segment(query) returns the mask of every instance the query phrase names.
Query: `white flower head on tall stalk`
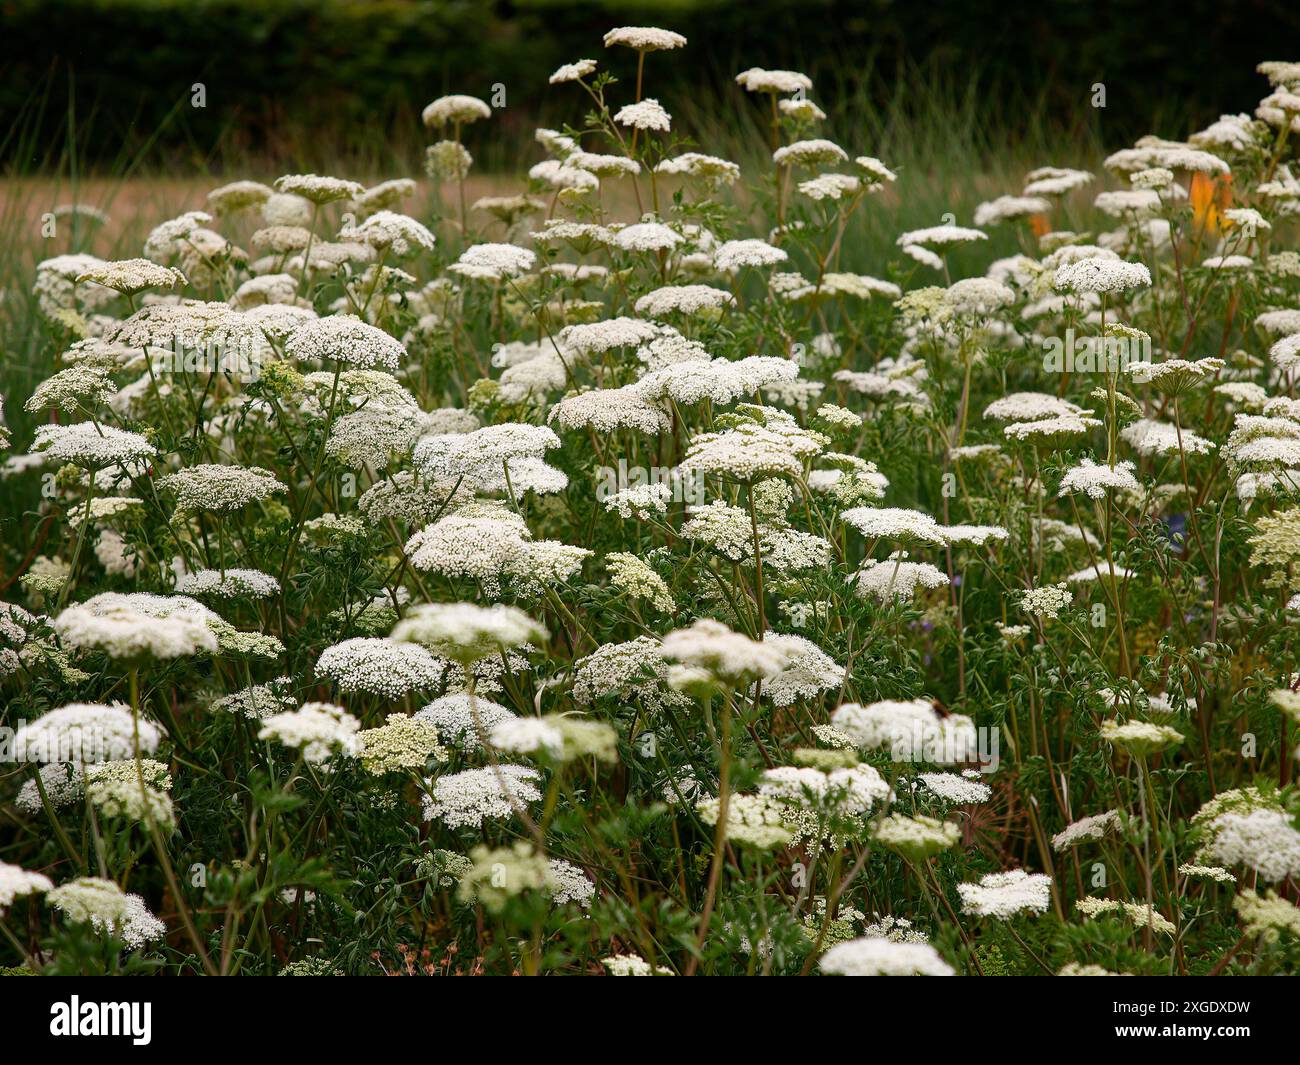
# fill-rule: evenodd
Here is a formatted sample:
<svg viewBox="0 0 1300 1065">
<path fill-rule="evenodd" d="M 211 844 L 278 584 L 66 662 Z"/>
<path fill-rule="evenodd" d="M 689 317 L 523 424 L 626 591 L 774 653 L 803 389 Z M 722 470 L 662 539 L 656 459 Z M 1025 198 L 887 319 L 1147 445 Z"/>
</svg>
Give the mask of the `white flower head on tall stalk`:
<svg viewBox="0 0 1300 1065">
<path fill-rule="evenodd" d="M 712 619 L 700 618 L 689 627 L 675 630 L 664 637 L 661 643 L 664 656 L 706 671 L 721 680 L 732 683 L 773 677 L 789 666 L 799 655 L 801 647 L 780 637 L 756 641 Z"/>
<path fill-rule="evenodd" d="M 507 708 L 489 699 L 476 695 L 472 704 L 468 692 L 455 692 L 435 700 L 417 712 L 413 718 L 433 725 L 442 741 L 451 746 L 472 748 L 485 742 L 497 724 L 513 719 L 517 716 Z"/>
<path fill-rule="evenodd" d="M 447 662 L 434 656 L 425 647 L 395 640 L 369 637 L 355 637 L 325 648 L 316 663 L 316 676 L 333 680 L 344 694 L 365 693 L 391 699 L 399 699 L 413 692 L 434 689 L 442 684 L 447 668 Z"/>
<path fill-rule="evenodd" d="M 249 180 L 238 180 L 209 191 L 207 199 L 212 209 L 220 215 L 228 215 L 262 206 L 273 194 L 273 190 L 263 183 Z"/>
<path fill-rule="evenodd" d="M 562 490 L 568 479 L 560 472 L 545 465 L 545 452 L 561 446 L 560 438 L 549 427 L 506 422 L 463 433 L 435 433 L 421 438 L 414 448 L 412 459 L 414 466 L 434 483 L 459 484 L 467 492 L 521 494 L 529 490 L 541 492 Z"/>
<path fill-rule="evenodd" d="M 877 803 L 892 800 L 894 791 L 874 767 L 859 765 L 832 769 L 828 771 L 810 767 L 781 766 L 766 770 L 761 777 L 759 793 L 793 806 L 838 817 L 860 817 L 870 812 Z"/>
<path fill-rule="evenodd" d="M 426 106 L 422 113 L 422 121 L 427 128 L 442 128 L 449 125 L 458 126 L 466 125 L 491 116 L 491 109 L 488 104 L 479 98 L 462 94 L 453 94 L 438 98 Z"/>
<path fill-rule="evenodd" d="M 1026 175 L 1023 196 L 1062 196 L 1092 182 L 1095 178 L 1091 172 L 1074 169 L 1049 166 L 1035 169 Z"/>
<path fill-rule="evenodd" d="M 919 774 L 917 779 L 925 789 L 947 802 L 959 805 L 966 805 L 987 802 L 992 796 L 992 789 L 972 777 L 979 775 L 973 771 L 967 771 L 962 774 L 950 773 L 927 773 Z"/>
<path fill-rule="evenodd" d="M 432 250 L 436 241 L 434 234 L 423 224 L 408 216 L 388 210 L 378 210 L 357 224 L 345 227 L 338 235 L 341 241 L 358 241 L 369 245 L 379 251 L 388 252 L 402 258 L 419 250 Z"/>
<path fill-rule="evenodd" d="M 110 262 L 92 268 L 79 275 L 76 280 L 80 283 L 89 281 L 123 294 L 134 295 L 151 288 L 171 289 L 185 286 L 188 282 L 184 274 L 179 270 L 169 267 L 160 266 L 147 259 L 137 258 Z"/>
<path fill-rule="evenodd" d="M 551 714 L 544 717 L 514 717 L 501 721 L 490 730 L 489 741 L 491 746 L 499 750 L 528 755 L 536 759 L 559 763 L 580 759 L 593 759 L 611 764 L 617 761 L 617 732 L 607 723 L 570 714 Z"/>
<path fill-rule="evenodd" d="M 129 950 L 138 950 L 150 943 L 162 940 L 167 934 L 166 924 L 149 910 L 144 900 L 139 894 L 125 894 L 125 910 L 118 920 L 111 920 L 106 916 L 91 914 L 89 924 L 101 935 L 109 933 Z"/>
<path fill-rule="evenodd" d="M 818 138 L 799 141 L 777 148 L 773 154 L 773 161 L 780 166 L 788 166 L 809 169 L 819 166 L 835 165 L 847 161 L 848 155 L 840 146 L 826 139 Z"/>
<path fill-rule="evenodd" d="M 921 815 L 910 817 L 895 812 L 876 823 L 873 835 L 877 842 L 913 862 L 922 862 L 956 845 L 961 837 L 961 828 L 955 823 Z"/>
<path fill-rule="evenodd" d="M 555 85 L 580 80 L 595 72 L 598 66 L 597 61 L 592 59 L 580 59 L 575 62 L 561 65 L 549 78 L 549 84 Z"/>
<path fill-rule="evenodd" d="M 656 173 L 685 176 L 700 181 L 705 188 L 712 189 L 733 185 L 740 177 L 739 165 L 719 157 L 696 152 L 686 152 L 676 157 L 662 160 L 654 168 Z"/>
<path fill-rule="evenodd" d="M 882 603 L 912 600 L 919 589 L 935 589 L 947 586 L 950 582 L 948 576 L 933 564 L 908 560 L 907 552 L 893 552 L 886 560 L 866 559 L 851 580 L 860 596 L 870 596 Z"/>
<path fill-rule="evenodd" d="M 68 881 L 46 892 L 46 903 L 61 913 L 68 920 L 81 923 L 95 923 L 101 927 L 117 925 L 128 916 L 128 898 L 116 883 L 102 878 L 87 876 Z"/>
<path fill-rule="evenodd" d="M 635 103 L 623 106 L 614 116 L 614 120 L 620 125 L 639 131 L 648 131 L 669 132 L 671 128 L 671 116 L 655 98 L 647 98 Z"/>
<path fill-rule="evenodd" d="M 795 656 L 780 672 L 767 678 L 761 693 L 779 707 L 792 705 L 801 699 L 811 699 L 823 692 L 837 688 L 845 681 L 846 671 L 810 639 L 796 635 L 780 635 L 770 630 L 765 633 L 764 642 L 779 640 L 795 652 Z"/>
<path fill-rule="evenodd" d="M 897 237 L 896 244 L 902 248 L 914 245 L 942 248 L 989 239 L 988 235 L 981 230 L 957 226 L 953 224 L 945 224 L 906 232 Z"/>
<path fill-rule="evenodd" d="M 1206 850 L 1214 861 L 1224 866 L 1243 865 L 1267 882 L 1277 882 L 1300 875 L 1300 833 L 1292 823 L 1292 818 L 1283 810 L 1257 809 L 1247 812 L 1227 812 L 1215 819 L 1210 825 L 1211 841 Z"/>
<path fill-rule="evenodd" d="M 264 468 L 229 465 L 204 464 L 185 469 L 160 479 L 157 486 L 164 491 L 176 493 L 178 511 L 228 513 L 268 498 L 273 494 L 287 492 L 287 487 Z"/>
<path fill-rule="evenodd" d="M 1063 265 L 1058 268 L 1053 280 L 1053 287 L 1058 291 L 1080 294 L 1089 293 L 1121 293 L 1152 285 L 1150 271 L 1144 264 L 1126 262 L 1121 260 L 1092 257 Z"/>
<path fill-rule="evenodd" d="M 1206 438 L 1172 424 L 1146 419 L 1140 419 L 1123 428 L 1119 435 L 1122 440 L 1131 445 L 1138 454 L 1145 457 L 1177 455 L 1190 456 L 1207 454 L 1216 448 L 1216 444 Z M 1127 490 L 1137 491 L 1128 485 Z"/>
<path fill-rule="evenodd" d="M 1021 869 L 1006 872 L 987 874 L 977 883 L 963 883 L 956 886 L 962 902 L 962 913 L 1005 920 L 1020 914 L 1044 914 L 1050 905 L 1052 878 L 1044 874 L 1030 874 Z"/>
<path fill-rule="evenodd" d="M 1044 198 L 1031 196 L 1002 196 L 981 204 L 976 208 L 973 219 L 974 225 L 981 228 L 1007 221 L 1015 221 L 1035 215 L 1044 215 L 1050 212 L 1052 204 Z"/>
<path fill-rule="evenodd" d="M 887 751 L 892 759 L 899 762 L 932 761 L 936 764 L 951 764 L 965 760 L 975 750 L 976 738 L 975 725 L 970 717 L 958 714 L 941 714 L 932 699 L 917 698 L 908 700 L 882 700 L 866 705 L 847 703 L 837 708 L 831 715 L 831 724 L 855 746 L 862 749 Z"/>
<path fill-rule="evenodd" d="M 667 225 L 657 221 L 649 221 L 630 225 L 618 230 L 614 235 L 613 242 L 617 247 L 625 251 L 640 252 L 653 252 L 670 251 L 683 241 L 682 236 Z"/>
<path fill-rule="evenodd" d="M 413 607 L 393 630 L 392 639 L 420 644 L 453 661 L 466 665 L 485 657 L 530 644 L 544 642 L 548 635 L 543 627 L 518 608 L 501 604 L 485 607 L 470 603 L 420 604 Z"/>
<path fill-rule="evenodd" d="M 597 322 L 570 325 L 561 330 L 557 338 L 562 350 L 570 350 L 584 356 L 588 356 L 623 347 L 636 347 L 651 342 L 660 336 L 664 327 L 655 323 L 631 317 L 618 317 Z"/>
<path fill-rule="evenodd" d="M 687 39 L 682 35 L 675 32 L 655 27 L 625 26 L 612 29 L 604 35 L 603 41 L 606 48 L 620 46 L 643 52 L 678 49 L 687 45 Z"/>
<path fill-rule="evenodd" d="M 1211 383 L 1225 368 L 1226 364 L 1223 359 L 1211 357 L 1193 361 L 1180 359 L 1168 359 L 1158 362 L 1138 362 L 1131 365 L 1130 372 L 1135 383 L 1150 383 L 1156 390 L 1165 395 L 1177 397 L 1199 385 Z"/>
<path fill-rule="evenodd" d="M 759 850 L 769 850 L 785 846 L 793 837 L 790 806 L 767 795 L 729 795 L 725 818 L 725 837 L 727 842 Z M 720 798 L 708 797 L 696 802 L 696 811 L 703 823 L 710 826 L 717 826 L 722 815 L 722 803 Z"/>
<path fill-rule="evenodd" d="M 440 745 L 438 730 L 431 722 L 398 713 L 388 715 L 385 724 L 377 728 L 365 730 L 358 734 L 363 768 L 370 773 L 379 775 L 410 770 L 423 770 L 428 760 L 445 761 L 449 753 Z"/>
<path fill-rule="evenodd" d="M 1121 827 L 1121 821 L 1118 811 L 1111 810 L 1103 813 L 1084 817 L 1066 826 L 1063 830 L 1052 837 L 1051 842 L 1053 849 L 1061 851 L 1089 842 L 1099 841 L 1111 833 L 1118 832 Z"/>
<path fill-rule="evenodd" d="M 0 862 L 0 918 L 17 898 L 47 892 L 53 888 L 53 882 L 42 874 L 26 870 L 17 865 Z"/>
<path fill-rule="evenodd" d="M 536 261 L 536 253 L 512 244 L 494 243 L 472 245 L 462 253 L 457 261 L 448 268 L 449 272 L 456 273 L 466 277 L 500 281 L 515 277 L 532 269 Z"/>
<path fill-rule="evenodd" d="M 123 704 L 73 703 L 50 711 L 15 732 L 12 743 L 13 756 L 18 760 L 45 764 L 66 763 L 81 766 L 130 758 L 138 751 L 141 755 L 154 753 L 163 737 L 159 727 L 142 717 L 134 720 L 130 708 Z"/>
<path fill-rule="evenodd" d="M 761 267 L 770 266 L 787 261 L 789 257 L 787 252 L 762 240 L 750 238 L 726 241 L 719 245 L 713 253 L 713 264 L 719 270 L 726 273 L 734 273 L 745 267 Z"/>
<path fill-rule="evenodd" d="M 929 943 L 895 942 L 882 938 L 869 937 L 850 940 L 834 945 L 822 955 L 818 965 L 825 974 L 846 976 L 953 976 L 956 972 Z"/>
<path fill-rule="evenodd" d="M 31 453 L 42 455 L 46 461 L 62 464 L 69 463 L 91 469 L 135 463 L 155 457 L 158 451 L 145 437 L 137 433 L 91 422 L 80 422 L 71 424 L 49 424 L 38 426 Z"/>
<path fill-rule="evenodd" d="M 164 598 L 140 593 L 128 594 L 105 592 L 63 610 L 51 623 L 54 630 L 66 643 L 84 650 L 100 651 L 115 659 L 176 658 L 218 651 L 218 638 L 210 623 L 214 614 L 193 600 L 179 597 L 169 604 Z"/>
<path fill-rule="evenodd" d="M 786 70 L 769 70 L 753 67 L 736 75 L 735 82 L 747 91 L 762 94 L 785 95 L 811 92 L 813 88 L 812 80 L 806 75 L 798 72 Z"/>
<path fill-rule="evenodd" d="M 1076 404 L 1049 394 L 1033 392 L 1019 392 L 1006 395 L 990 403 L 983 412 L 984 419 L 1006 422 L 1036 421 L 1051 418 L 1082 414 L 1083 409 Z"/>
<path fill-rule="evenodd" d="M 1102 739 L 1138 758 L 1142 758 L 1180 744 L 1185 740 L 1183 734 L 1169 726 L 1150 722 L 1134 720 L 1123 722 L 1108 720 L 1101 723 L 1099 733 Z"/>
<path fill-rule="evenodd" d="M 486 820 L 507 819 L 526 809 L 527 804 L 540 800 L 543 796 L 537 786 L 540 775 L 538 770 L 523 765 L 503 763 L 442 776 L 433 781 L 423 800 L 424 820 L 441 822 L 450 828 L 481 828 Z"/>
<path fill-rule="evenodd" d="M 300 750 L 302 759 L 311 764 L 322 765 L 339 755 L 357 755 L 362 748 L 358 736 L 360 722 L 340 706 L 325 702 L 306 702 L 299 709 L 273 715 L 263 720 L 257 736 L 262 740 L 273 740 L 287 747 Z"/>
<path fill-rule="evenodd" d="M 364 186 L 354 181 L 312 174 L 299 174 L 297 175 L 286 175 L 276 179 L 274 185 L 278 192 L 301 197 L 318 206 L 345 199 L 355 199 L 365 193 Z"/>
<path fill-rule="evenodd" d="M 1141 486 L 1134 475 L 1135 465 L 1129 460 L 1112 466 L 1094 462 L 1091 458 L 1084 457 L 1078 465 L 1068 470 L 1062 479 L 1058 495 L 1063 498 L 1072 494 L 1083 494 L 1093 499 L 1105 499 L 1108 489 L 1141 494 Z"/>
<path fill-rule="evenodd" d="M 407 356 L 404 346 L 382 330 L 351 316 L 337 315 L 305 322 L 291 333 L 285 346 L 285 355 L 311 364 L 334 362 L 362 368 L 378 368 L 393 372 L 399 368 Z"/>
<path fill-rule="evenodd" d="M 856 530 L 869 541 L 884 539 L 893 541 L 940 545 L 946 543 L 943 527 L 931 516 L 919 511 L 902 508 L 864 507 L 849 508 L 839 515 L 840 520 Z"/>
</svg>

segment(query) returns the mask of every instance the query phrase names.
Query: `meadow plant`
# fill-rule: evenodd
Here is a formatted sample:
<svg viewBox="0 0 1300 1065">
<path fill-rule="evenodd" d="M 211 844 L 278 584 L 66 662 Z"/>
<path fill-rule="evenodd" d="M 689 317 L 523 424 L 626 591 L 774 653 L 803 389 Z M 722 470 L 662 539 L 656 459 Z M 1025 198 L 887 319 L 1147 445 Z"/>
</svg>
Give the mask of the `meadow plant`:
<svg viewBox="0 0 1300 1065">
<path fill-rule="evenodd" d="M 418 181 L 403 175 L 373 185 L 311 172 L 221 185 L 201 210 L 147 223 L 140 258 L 100 259 L 95 228 L 28 278 L 54 370 L 8 402 L 47 423 L 4 434 L 3 490 L 27 513 L 3 547 L 0 953 L 8 965 L 58 972 L 900 975 L 1289 973 L 1300 959 L 1300 799 L 1294 781 L 1300 729 L 1300 254 L 1300 63 L 1263 63 L 1264 101 L 1177 141 L 1145 136 L 1091 173 L 1046 160 L 972 211 L 907 228 L 865 274 L 851 268 L 857 219 L 890 226 L 896 166 L 829 140 L 812 80 L 798 71 L 745 69 L 733 90 L 765 138 L 757 170 L 685 137 L 655 92 L 655 77 L 689 42 L 667 29 L 619 27 L 603 43 L 635 55 L 635 82 L 618 82 L 602 59 L 577 58 L 549 78 L 570 99 L 573 124 L 539 131 L 526 175 L 471 203 L 472 150 L 497 105 L 468 94 L 445 95 L 424 108 L 433 209 L 409 215 Z M 987 252 L 1000 229 L 1021 249 L 1000 259 Z"/>
</svg>

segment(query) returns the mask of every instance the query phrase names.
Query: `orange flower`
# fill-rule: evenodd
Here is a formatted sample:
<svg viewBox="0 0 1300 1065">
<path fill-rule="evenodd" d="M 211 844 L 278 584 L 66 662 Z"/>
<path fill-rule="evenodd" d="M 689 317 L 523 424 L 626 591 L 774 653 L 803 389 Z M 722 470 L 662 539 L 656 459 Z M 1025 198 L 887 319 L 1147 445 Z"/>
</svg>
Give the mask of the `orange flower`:
<svg viewBox="0 0 1300 1065">
<path fill-rule="evenodd" d="M 1190 203 L 1193 209 L 1194 231 L 1210 236 L 1216 236 L 1225 228 L 1222 213 L 1233 204 L 1231 174 L 1212 177 L 1200 172 L 1193 174 L 1189 192 Z"/>
<path fill-rule="evenodd" d="M 1028 217 L 1028 221 L 1035 238 L 1040 238 L 1052 231 L 1049 217 L 1045 214 L 1035 214 Z"/>
</svg>

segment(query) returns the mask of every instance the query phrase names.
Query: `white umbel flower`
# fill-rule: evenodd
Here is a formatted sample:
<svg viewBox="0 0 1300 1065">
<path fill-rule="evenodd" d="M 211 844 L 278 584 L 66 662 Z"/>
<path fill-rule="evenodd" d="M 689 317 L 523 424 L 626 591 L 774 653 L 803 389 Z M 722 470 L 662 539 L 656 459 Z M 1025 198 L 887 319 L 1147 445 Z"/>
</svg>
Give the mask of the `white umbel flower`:
<svg viewBox="0 0 1300 1065">
<path fill-rule="evenodd" d="M 366 693 L 394 700 L 413 692 L 436 688 L 441 684 L 446 671 L 446 663 L 436 658 L 424 647 L 392 640 L 368 637 L 356 637 L 325 648 L 318 659 L 315 668 L 316 675 L 334 681 L 344 694 Z"/>
<path fill-rule="evenodd" d="M 1121 826 L 1118 811 L 1111 810 L 1103 813 L 1082 818 L 1069 824 L 1063 830 L 1052 837 L 1051 842 L 1053 848 L 1058 851 L 1064 850 L 1085 843 L 1100 840 L 1110 833 L 1117 832 Z"/>
<path fill-rule="evenodd" d="M 491 116 L 491 108 L 479 98 L 462 94 L 453 94 L 438 98 L 426 106 L 422 112 L 422 121 L 426 127 L 441 128 L 450 125 L 457 126 L 466 125 Z"/>
<path fill-rule="evenodd" d="M 494 243 L 472 245 L 462 253 L 457 261 L 448 268 L 450 272 L 473 278 L 500 280 L 515 277 L 530 270 L 536 262 L 536 253 L 512 244 Z"/>
<path fill-rule="evenodd" d="M 263 740 L 273 740 L 287 747 L 299 749 L 305 761 L 312 764 L 323 764 L 338 755 L 353 755 L 359 753 L 361 746 L 358 736 L 360 722 L 338 705 L 324 702 L 307 702 L 295 711 L 279 713 L 265 719 L 257 737 Z"/>
<path fill-rule="evenodd" d="M 961 883 L 956 886 L 962 902 L 962 913 L 1005 920 L 1022 913 L 1039 914 L 1045 913 L 1050 904 L 1052 878 L 1044 874 L 1030 874 L 1021 869 L 985 875 L 978 883 Z"/>
<path fill-rule="evenodd" d="M 882 539 L 940 545 L 946 542 L 944 529 L 934 518 L 919 511 L 900 508 L 856 507 L 840 513 L 840 520 L 858 531 L 865 538 L 871 541 Z"/>
<path fill-rule="evenodd" d="M 46 903 L 59 911 L 69 920 L 80 923 L 98 923 L 99 927 L 116 925 L 126 918 L 128 911 L 128 898 L 117 884 L 102 878 L 94 877 L 81 877 L 62 884 L 46 893 Z"/>
<path fill-rule="evenodd" d="M 53 882 L 42 874 L 26 870 L 17 865 L 0 862 L 0 917 L 8 909 L 17 898 L 30 895 L 45 893 L 53 888 Z"/>
<path fill-rule="evenodd" d="M 669 251 L 682 242 L 683 237 L 665 224 L 657 222 L 643 222 L 624 227 L 614 235 L 613 242 L 619 248 L 626 251 L 648 252 Z"/>
<path fill-rule="evenodd" d="M 847 976 L 954 976 L 955 971 L 931 945 L 924 943 L 894 942 L 883 938 L 865 937 L 836 944 L 822 955 L 818 965 L 825 974 Z"/>
<path fill-rule="evenodd" d="M 156 456 L 157 450 L 140 434 L 89 421 L 70 424 L 45 424 L 37 427 L 32 452 L 43 456 L 47 461 L 60 464 L 69 463 L 93 469 L 138 462 Z"/>
<path fill-rule="evenodd" d="M 1135 465 L 1130 461 L 1121 462 L 1112 467 L 1096 462 L 1085 456 L 1078 465 L 1068 470 L 1064 476 L 1058 494 L 1059 498 L 1074 494 L 1084 494 L 1093 499 L 1104 499 L 1108 490 L 1141 493 L 1141 486 L 1134 475 Z"/>
<path fill-rule="evenodd" d="M 992 796 L 992 788 L 965 774 L 945 773 L 923 773 L 917 778 L 926 789 L 945 801 L 961 805 L 986 802 Z"/>
<path fill-rule="evenodd" d="M 698 180 L 706 186 L 715 188 L 725 185 L 733 185 L 740 177 L 739 165 L 719 157 L 696 152 L 686 152 L 676 157 L 663 160 L 654 167 L 656 173 L 684 176 Z"/>
<path fill-rule="evenodd" d="M 1213 837 L 1207 850 L 1214 861 L 1225 866 L 1244 865 L 1266 881 L 1275 882 L 1300 875 L 1300 833 L 1292 826 L 1290 817 L 1281 810 L 1257 809 L 1246 813 L 1228 812 L 1215 819 L 1210 826 Z"/>
<path fill-rule="evenodd" d="M 67 643 L 83 649 L 100 651 L 113 658 L 174 658 L 218 651 L 218 639 L 210 623 L 215 615 L 195 601 L 182 596 L 170 599 L 138 593 L 128 594 L 106 592 L 63 610 L 51 623 L 56 633 Z"/>
<path fill-rule="evenodd" d="M 771 678 L 789 666 L 799 653 L 798 646 L 779 637 L 757 641 L 734 631 L 716 620 L 700 618 L 689 627 L 672 631 L 662 639 L 662 653 L 667 657 L 704 670 L 723 680 Z"/>
<path fill-rule="evenodd" d="M 258 599 L 269 598 L 279 594 L 280 586 L 278 579 L 258 570 L 234 568 L 223 571 L 206 569 L 187 574 L 180 583 L 178 590 L 186 595 L 203 596 L 224 599 Z"/>
<path fill-rule="evenodd" d="M 726 273 L 733 273 L 744 267 L 758 267 L 771 266 L 789 260 L 787 252 L 762 240 L 750 238 L 726 241 L 719 245 L 713 253 L 713 264 L 719 270 Z"/>
<path fill-rule="evenodd" d="M 779 707 L 793 705 L 798 699 L 811 699 L 823 692 L 839 687 L 845 681 L 846 671 L 812 641 L 798 635 L 780 635 L 769 630 L 765 635 L 765 641 L 780 640 L 796 654 L 791 661 L 779 672 L 765 681 L 761 694 Z"/>
<path fill-rule="evenodd" d="M 671 128 L 671 116 L 655 98 L 646 98 L 636 103 L 625 105 L 614 115 L 614 120 L 620 125 L 638 130 L 649 131 L 669 132 Z"/>
<path fill-rule="evenodd" d="M 137 258 L 103 263 L 82 273 L 76 279 L 78 283 L 89 281 L 124 294 L 136 294 L 151 288 L 170 289 L 187 285 L 187 279 L 181 271 L 173 268 L 160 266 L 147 259 Z"/>
<path fill-rule="evenodd" d="M 870 812 L 875 804 L 890 799 L 893 793 L 888 783 L 873 766 L 860 765 L 833 769 L 827 772 L 815 768 L 786 766 L 766 770 L 760 779 L 759 793 L 794 806 L 815 811 L 832 812 L 839 817 L 859 817 Z"/>
<path fill-rule="evenodd" d="M 897 238 L 896 244 L 903 248 L 913 245 L 945 248 L 951 245 L 963 244 L 988 239 L 987 234 L 980 230 L 948 224 L 905 232 Z"/>
<path fill-rule="evenodd" d="M 753 67 L 736 75 L 735 81 L 748 92 L 785 95 L 812 92 L 813 84 L 811 78 L 802 73 L 786 70 L 769 70 Z"/>
<path fill-rule="evenodd" d="M 379 368 L 392 372 L 397 370 L 406 356 L 405 348 L 396 340 L 380 329 L 349 316 L 331 316 L 305 322 L 291 333 L 284 349 L 287 356 L 311 363 L 335 361 L 366 369 Z"/>
<path fill-rule="evenodd" d="M 946 574 L 930 563 L 907 561 L 905 553 L 897 552 L 884 561 L 867 559 L 852 579 L 860 596 L 871 596 L 883 603 L 899 601 L 911 601 L 919 589 L 934 589 L 947 586 L 950 582 Z"/>
<path fill-rule="evenodd" d="M 430 723 L 435 727 L 441 740 L 453 746 L 480 745 L 501 722 L 515 719 L 515 714 L 507 708 L 491 700 L 478 696 L 471 698 L 466 692 L 456 692 L 442 697 L 425 706 L 413 716 L 417 719 Z"/>
<path fill-rule="evenodd" d="M 972 719 L 964 715 L 940 715 L 931 699 L 918 698 L 909 700 L 882 700 L 866 705 L 851 703 L 840 706 L 831 714 L 831 724 L 857 746 L 865 750 L 879 749 L 888 751 L 895 761 L 932 760 L 938 765 L 967 760 L 966 756 L 975 749 L 976 734 Z"/>
<path fill-rule="evenodd" d="M 590 59 L 581 59 L 573 63 L 563 64 L 552 73 L 548 80 L 550 85 L 559 84 L 580 80 L 596 71 L 597 67 L 597 61 Z"/>
<path fill-rule="evenodd" d="M 499 764 L 440 777 L 433 782 L 423 801 L 424 820 L 439 821 L 451 828 L 481 828 L 486 820 L 510 818 L 543 796 L 537 786 L 540 775 L 536 769 L 516 764 Z"/>
<path fill-rule="evenodd" d="M 264 468 L 230 465 L 204 464 L 187 468 L 159 480 L 158 485 L 162 490 L 176 493 L 178 511 L 228 513 L 268 498 L 273 494 L 285 492 L 288 488 Z"/>
<path fill-rule="evenodd" d="M 993 200 L 982 203 L 976 208 L 973 220 L 976 227 L 984 227 L 1006 221 L 1012 221 L 1035 215 L 1048 214 L 1051 209 L 1051 203 L 1044 198 L 1032 196 L 1002 196 Z"/>
<path fill-rule="evenodd" d="M 20 761 L 50 763 L 72 763 L 79 766 L 134 757 L 136 750 L 136 723 L 129 708 L 122 704 L 72 703 L 50 711 L 31 723 L 20 727 L 14 734 L 12 744 L 13 756 Z M 142 716 L 139 720 L 139 750 L 141 754 L 153 754 L 163 736 L 160 729 Z"/>
<path fill-rule="evenodd" d="M 312 174 L 298 174 L 279 177 L 274 184 L 276 190 L 281 193 L 300 197 L 318 206 L 340 200 L 355 199 L 365 192 L 364 186 L 354 181 Z"/>
<path fill-rule="evenodd" d="M 735 298 L 730 292 L 707 285 L 695 284 L 682 286 L 668 286 L 657 289 L 639 298 L 634 305 L 635 313 L 651 318 L 659 318 L 676 313 L 689 316 L 722 309 L 735 302 Z"/>
<path fill-rule="evenodd" d="M 1093 257 L 1060 266 L 1054 275 L 1053 286 L 1057 291 L 1080 293 L 1118 293 L 1151 285 L 1151 275 L 1145 264 Z"/>
<path fill-rule="evenodd" d="M 828 140 L 819 138 L 799 141 L 777 148 L 773 153 L 773 160 L 777 165 L 810 168 L 817 166 L 833 165 L 847 161 L 848 155 L 840 146 Z"/>
<path fill-rule="evenodd" d="M 546 641 L 547 635 L 543 627 L 518 608 L 500 604 L 485 607 L 470 603 L 422 604 L 413 607 L 394 629 L 392 635 L 394 641 L 408 641 L 422 645 L 457 662 L 469 662 L 513 648 Z"/>
<path fill-rule="evenodd" d="M 644 52 L 675 49 L 683 47 L 687 44 L 687 39 L 679 33 L 655 27 L 625 26 L 610 30 L 604 35 L 603 42 L 606 47 L 621 46 Z"/>
</svg>

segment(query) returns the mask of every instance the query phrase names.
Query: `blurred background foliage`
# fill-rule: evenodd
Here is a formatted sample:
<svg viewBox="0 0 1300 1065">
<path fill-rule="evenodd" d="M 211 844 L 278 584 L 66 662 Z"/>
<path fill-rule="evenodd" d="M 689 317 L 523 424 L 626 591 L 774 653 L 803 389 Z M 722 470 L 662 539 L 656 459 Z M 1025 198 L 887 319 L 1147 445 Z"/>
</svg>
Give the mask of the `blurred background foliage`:
<svg viewBox="0 0 1300 1065">
<path fill-rule="evenodd" d="M 1117 145 L 1150 130 L 1177 137 L 1227 111 L 1249 111 L 1265 90 L 1253 67 L 1261 59 L 1295 59 L 1300 53 L 1300 4 L 1293 0 L 1056 0 L 929 4 L 900 0 L 524 0 L 506 4 L 475 0 L 0 0 L 0 164 L 9 175 L 67 168 L 120 170 L 122 161 L 147 159 L 150 166 L 219 172 L 255 154 L 269 162 L 362 159 L 382 168 L 423 142 L 418 111 L 430 99 L 453 90 L 488 97 L 494 85 L 505 85 L 507 106 L 494 120 L 492 141 L 476 152 L 482 168 L 514 165 L 537 123 L 573 118 L 573 87 L 547 88 L 547 75 L 561 63 L 589 56 L 627 76 L 632 52 L 605 53 L 602 32 L 618 24 L 664 25 L 688 35 L 686 52 L 650 61 L 649 84 L 687 132 L 701 139 L 709 131 L 691 127 L 694 118 L 744 113 L 742 95 L 729 83 L 736 72 L 752 65 L 801 69 L 815 76 L 817 98 L 843 129 L 885 107 L 914 118 L 931 115 L 937 94 L 954 108 L 977 107 L 982 126 L 1012 139 L 1033 123 Z M 1095 82 L 1106 84 L 1107 108 L 1098 112 L 1087 104 Z M 204 84 L 206 107 L 191 106 L 193 84 Z"/>
</svg>

